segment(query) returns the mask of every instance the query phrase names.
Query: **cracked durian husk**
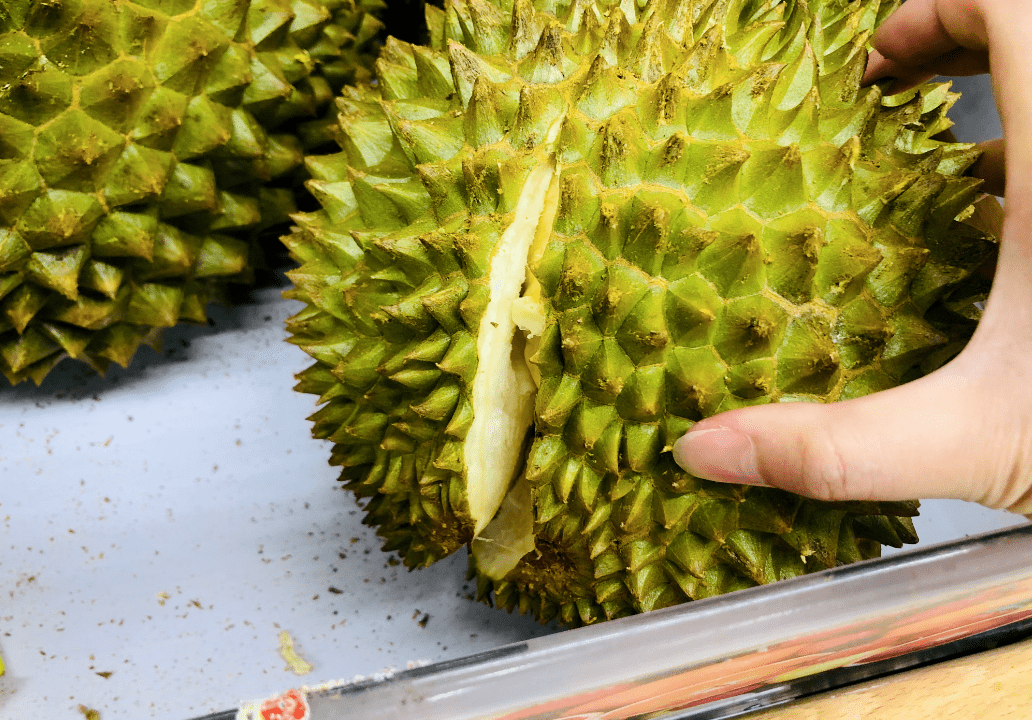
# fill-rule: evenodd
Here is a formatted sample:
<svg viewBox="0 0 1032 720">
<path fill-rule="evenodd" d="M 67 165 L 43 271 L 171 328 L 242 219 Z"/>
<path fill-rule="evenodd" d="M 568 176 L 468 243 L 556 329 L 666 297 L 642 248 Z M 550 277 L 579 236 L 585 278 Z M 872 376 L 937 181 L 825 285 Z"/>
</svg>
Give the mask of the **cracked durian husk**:
<svg viewBox="0 0 1032 720">
<path fill-rule="evenodd" d="M 771 489 L 720 485 L 693 478 L 673 463 L 670 445 L 696 421 L 724 410 L 763 403 L 837 401 L 895 386 L 944 362 L 971 333 L 980 287 L 973 271 L 994 252 L 994 239 L 961 221 L 978 195 L 978 182 L 961 175 L 978 155 L 971 145 L 937 140 L 956 95 L 940 83 L 888 98 L 876 87 L 860 88 L 870 34 L 896 4 L 831 0 L 652 0 L 647 3 L 456 0 L 428 10 L 429 47 L 389 40 L 376 66 L 376 89 L 347 89 L 339 101 L 341 153 L 308 160 L 321 211 L 300 216 L 285 241 L 300 264 L 291 294 L 308 305 L 288 323 L 294 341 L 317 360 L 299 376 L 298 390 L 320 396 L 313 433 L 334 443 L 331 461 L 365 506 L 366 520 L 409 567 L 425 566 L 469 544 L 480 596 L 501 606 L 575 625 L 645 611 L 876 556 L 882 546 L 915 542 L 916 502 L 821 503 Z"/>
<path fill-rule="evenodd" d="M 373 13 L 383 6 L 379 0 L 262 0 L 230 2 L 199 0 L 12 0 L 0 8 L 0 372 L 13 384 L 30 378 L 38 382 L 64 357 L 78 358 L 101 372 L 112 362 L 126 366 L 141 343 L 155 343 L 161 330 L 182 321 L 206 322 L 205 306 L 230 282 L 249 282 L 259 254 L 258 235 L 267 228 L 285 222 L 295 209 L 293 184 L 303 161 L 301 136 L 319 142 L 319 118 L 344 83 L 370 80 L 374 38 L 382 26 Z"/>
</svg>

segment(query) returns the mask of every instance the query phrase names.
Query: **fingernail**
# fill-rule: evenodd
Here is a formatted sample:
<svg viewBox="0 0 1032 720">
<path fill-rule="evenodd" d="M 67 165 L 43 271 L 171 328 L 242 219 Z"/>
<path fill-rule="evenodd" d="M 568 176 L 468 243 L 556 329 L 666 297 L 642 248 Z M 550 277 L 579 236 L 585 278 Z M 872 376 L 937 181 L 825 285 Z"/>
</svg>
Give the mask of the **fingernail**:
<svg viewBox="0 0 1032 720">
<path fill-rule="evenodd" d="M 860 82 L 861 87 L 869 85 L 873 82 L 881 77 L 888 65 L 887 59 L 876 49 L 872 49 L 868 55 L 865 71 Z"/>
<path fill-rule="evenodd" d="M 718 427 L 689 432 L 676 441 L 673 450 L 674 459 L 682 468 L 696 477 L 720 482 L 763 486 L 767 485 L 759 475 L 755 445 L 749 436 L 725 427 Z"/>
<path fill-rule="evenodd" d="M 881 77 L 872 84 L 880 89 L 883 96 L 888 97 L 897 94 L 898 78 L 888 77 Z"/>
</svg>

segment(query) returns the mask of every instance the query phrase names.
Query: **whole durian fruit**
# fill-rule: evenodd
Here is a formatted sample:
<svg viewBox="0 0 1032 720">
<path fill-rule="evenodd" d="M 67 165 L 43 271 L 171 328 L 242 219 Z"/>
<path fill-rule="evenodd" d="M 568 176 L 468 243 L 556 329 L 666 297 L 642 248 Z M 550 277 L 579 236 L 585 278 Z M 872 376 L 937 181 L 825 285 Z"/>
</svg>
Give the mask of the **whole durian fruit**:
<svg viewBox="0 0 1032 720">
<path fill-rule="evenodd" d="M 899 384 L 951 339 L 924 316 L 993 251 L 991 239 L 958 221 L 978 194 L 978 182 L 960 175 L 977 156 L 973 146 L 936 140 L 956 95 L 941 83 L 887 98 L 878 87 L 860 88 L 870 34 L 896 3 L 834 0 L 448 0 L 443 11 L 428 6 L 429 48 L 389 40 L 376 66 L 377 90 L 348 89 L 339 101 L 341 153 L 308 161 L 320 212 L 302 215 L 285 241 L 302 266 L 290 275 L 306 308 L 288 323 L 294 341 L 318 361 L 299 376 L 299 390 L 320 395 L 313 434 L 334 441 L 331 461 L 365 505 L 366 519 L 409 567 L 424 566 L 470 543 L 481 595 L 505 607 L 576 625 L 643 611 L 878 555 L 881 545 L 914 542 L 915 503 L 820 503 L 770 489 L 721 485 L 696 479 L 674 464 L 669 448 L 695 421 L 721 411 L 759 403 L 844 400 Z"/>
<path fill-rule="evenodd" d="M 290 127 L 319 117 L 343 83 L 369 80 L 373 38 L 382 26 L 370 11 L 381 8 L 381 0 L 139 0 L 13 0 L 0 7 L 0 370 L 13 384 L 30 377 L 39 382 L 60 359 L 71 356 L 102 370 L 112 361 L 126 366 L 140 342 L 154 340 L 157 332 L 182 320 L 206 321 L 205 304 L 225 281 L 246 279 L 253 268 L 254 238 L 265 226 L 286 221 L 295 206 L 290 180 L 303 161 L 301 142 Z"/>
</svg>

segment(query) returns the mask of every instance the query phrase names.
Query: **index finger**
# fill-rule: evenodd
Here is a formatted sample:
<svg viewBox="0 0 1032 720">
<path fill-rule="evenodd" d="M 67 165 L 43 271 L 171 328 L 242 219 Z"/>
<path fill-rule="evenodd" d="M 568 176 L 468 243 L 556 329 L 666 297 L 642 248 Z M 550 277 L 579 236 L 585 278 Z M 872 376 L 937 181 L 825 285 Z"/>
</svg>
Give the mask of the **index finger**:
<svg viewBox="0 0 1032 720">
<path fill-rule="evenodd" d="M 934 62 L 943 55 L 957 49 L 984 51 L 988 48 L 988 39 L 981 3 L 977 0 L 908 0 L 889 16 L 872 37 L 872 45 L 885 57 L 902 65 L 924 66 Z"/>
<path fill-rule="evenodd" d="M 924 81 L 937 74 L 974 74 L 988 71 L 987 34 L 979 0 L 909 0 L 888 17 L 872 38 L 873 48 L 863 80 L 865 85 L 886 77 L 892 77 L 898 80 L 895 92 Z"/>
</svg>

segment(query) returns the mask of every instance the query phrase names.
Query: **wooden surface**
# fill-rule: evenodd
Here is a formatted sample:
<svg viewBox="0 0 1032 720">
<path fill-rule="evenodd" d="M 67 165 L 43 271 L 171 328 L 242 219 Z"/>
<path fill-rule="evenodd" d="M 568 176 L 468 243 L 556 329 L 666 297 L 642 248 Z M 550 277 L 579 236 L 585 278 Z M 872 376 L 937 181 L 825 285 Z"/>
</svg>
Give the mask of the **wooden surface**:
<svg viewBox="0 0 1032 720">
<path fill-rule="evenodd" d="M 775 708 L 746 715 L 741 720 L 969 720 L 1029 720 L 1032 716 L 1032 639 L 1021 643 L 830 692 Z"/>
</svg>

